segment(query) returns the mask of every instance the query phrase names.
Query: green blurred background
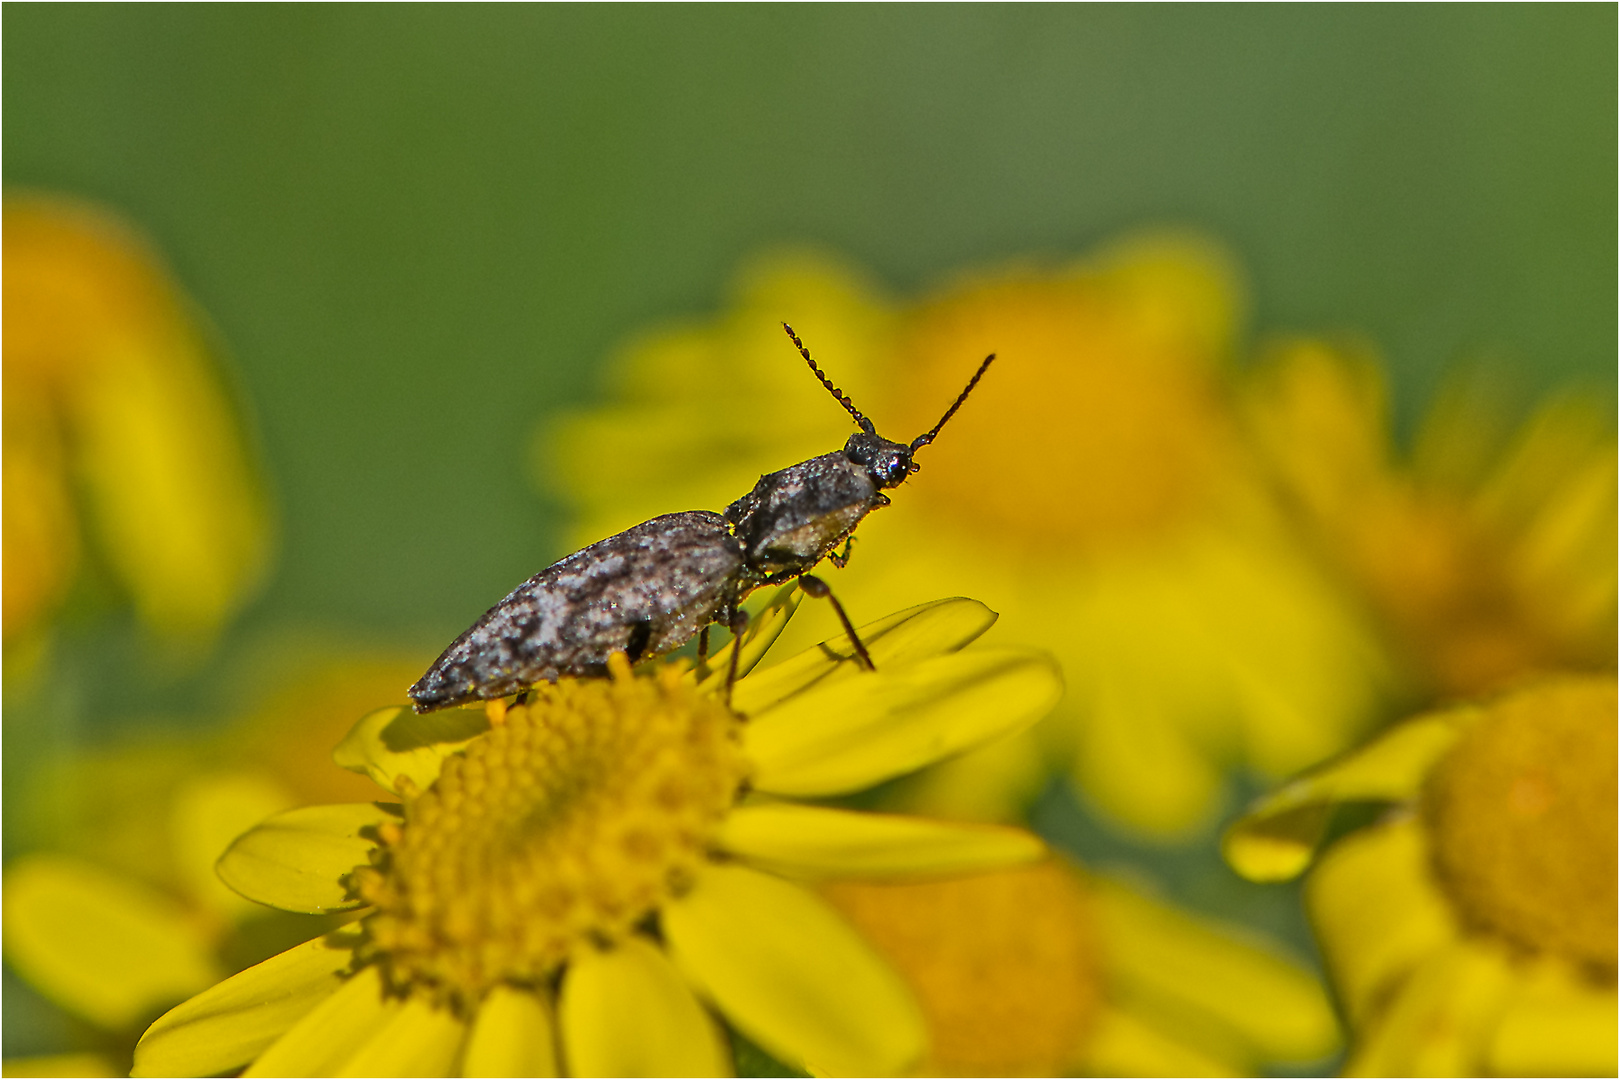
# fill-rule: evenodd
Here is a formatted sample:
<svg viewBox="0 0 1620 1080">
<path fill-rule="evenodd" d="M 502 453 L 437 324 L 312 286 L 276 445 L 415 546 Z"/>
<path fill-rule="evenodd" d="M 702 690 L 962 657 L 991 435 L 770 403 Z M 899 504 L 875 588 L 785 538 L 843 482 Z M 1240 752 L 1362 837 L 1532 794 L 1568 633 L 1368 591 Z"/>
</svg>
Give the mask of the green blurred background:
<svg viewBox="0 0 1620 1080">
<path fill-rule="evenodd" d="M 770 245 L 810 242 L 848 256 L 901 294 L 924 288 L 962 268 L 1026 254 L 1073 255 L 1137 225 L 1193 225 L 1230 244 L 1251 276 L 1251 326 L 1265 332 L 1350 330 L 1378 344 L 1391 365 L 1401 417 L 1416 416 L 1450 363 L 1483 357 L 1509 373 L 1525 397 L 1576 379 L 1613 395 L 1616 347 L 1616 10 L 1612 5 L 1388 7 L 830 6 L 7 6 L 4 15 L 4 184 L 96 199 L 145 229 L 216 326 L 270 474 L 279 516 L 279 551 L 267 584 L 206 668 L 155 668 L 131 617 L 61 627 L 45 724 L 6 727 L 7 788 L 46 743 L 91 745 L 135 716 L 210 717 L 239 695 L 238 674 L 265 641 L 292 635 L 435 650 L 514 584 L 562 553 L 563 509 L 538 495 L 526 470 L 532 430 L 548 413 L 598 401 L 602 358 L 627 335 L 668 319 L 717 311 L 739 261 Z M 1045 822 L 1094 856 L 1111 843 L 1082 822 Z M 1215 873 L 1209 860 L 1161 874 Z"/>
</svg>

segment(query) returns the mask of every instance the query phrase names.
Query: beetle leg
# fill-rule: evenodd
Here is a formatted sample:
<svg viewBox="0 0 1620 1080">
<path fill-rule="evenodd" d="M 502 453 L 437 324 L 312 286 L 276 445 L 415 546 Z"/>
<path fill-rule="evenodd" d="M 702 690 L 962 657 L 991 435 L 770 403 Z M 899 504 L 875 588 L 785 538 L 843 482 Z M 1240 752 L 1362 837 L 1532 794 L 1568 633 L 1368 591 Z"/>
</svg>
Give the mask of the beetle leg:
<svg viewBox="0 0 1620 1080">
<path fill-rule="evenodd" d="M 729 627 L 733 635 L 732 646 L 725 692 L 727 708 L 731 706 L 732 689 L 738 677 L 739 663 L 743 632 L 748 628 L 749 619 L 747 613 L 739 608 L 734 608 L 729 618 Z"/>
<path fill-rule="evenodd" d="M 847 565 L 851 555 L 854 536 L 850 535 L 846 539 L 842 552 L 836 553 L 829 553 L 829 559 L 836 569 L 843 569 Z"/>
<path fill-rule="evenodd" d="M 697 663 L 701 666 L 705 664 L 708 657 L 710 624 L 705 624 L 700 631 L 697 652 Z"/>
<path fill-rule="evenodd" d="M 819 578 L 806 573 L 797 579 L 802 590 L 811 597 L 827 599 L 831 603 L 855 650 L 860 665 L 870 671 L 875 671 L 875 665 L 842 606 L 833 595 L 829 586 Z"/>
<path fill-rule="evenodd" d="M 652 622 L 644 619 L 636 622 L 632 625 L 627 643 L 624 650 L 630 662 L 634 664 L 640 661 L 651 640 Z"/>
</svg>

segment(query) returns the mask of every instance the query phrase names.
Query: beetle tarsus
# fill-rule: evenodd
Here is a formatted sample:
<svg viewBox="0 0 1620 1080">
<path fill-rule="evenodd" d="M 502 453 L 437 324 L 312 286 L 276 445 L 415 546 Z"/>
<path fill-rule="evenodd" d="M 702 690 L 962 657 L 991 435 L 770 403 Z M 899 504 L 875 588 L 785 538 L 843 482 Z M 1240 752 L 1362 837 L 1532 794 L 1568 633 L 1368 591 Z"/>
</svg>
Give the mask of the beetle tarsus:
<svg viewBox="0 0 1620 1080">
<path fill-rule="evenodd" d="M 805 574 L 797 579 L 802 590 L 811 597 L 827 599 L 831 604 L 854 648 L 859 664 L 868 671 L 875 671 L 875 666 L 868 651 L 858 635 L 840 602 L 836 598 L 827 584 L 815 575 Z"/>
</svg>

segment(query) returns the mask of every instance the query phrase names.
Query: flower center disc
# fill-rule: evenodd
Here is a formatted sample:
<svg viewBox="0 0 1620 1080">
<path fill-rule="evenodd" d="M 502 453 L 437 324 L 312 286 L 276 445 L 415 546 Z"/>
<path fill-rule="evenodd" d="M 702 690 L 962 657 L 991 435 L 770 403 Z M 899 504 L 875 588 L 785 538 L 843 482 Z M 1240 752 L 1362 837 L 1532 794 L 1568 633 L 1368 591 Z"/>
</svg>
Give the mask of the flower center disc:
<svg viewBox="0 0 1620 1080">
<path fill-rule="evenodd" d="M 394 985 L 426 984 L 456 1000 L 472 1001 L 499 981 L 532 982 L 546 978 L 585 937 L 610 942 L 623 937 L 694 872 L 716 823 L 731 803 L 744 773 L 733 715 L 716 701 L 680 684 L 677 668 L 656 679 L 632 679 L 622 667 L 613 680 L 570 681 L 537 689 L 530 705 L 510 708 L 503 722 L 447 760 L 432 788 L 406 803 L 404 827 L 386 833 L 371 866 L 356 870 L 356 888 L 378 911 L 367 920 L 370 942 L 363 958 L 381 962 Z"/>
<path fill-rule="evenodd" d="M 1495 704 L 1435 771 L 1426 794 L 1425 810 L 1434 834 L 1435 862 L 1443 883 L 1468 921 L 1531 949 L 1557 953 L 1610 973 L 1615 969 L 1617 945 L 1617 697 L 1614 679 L 1592 678 L 1547 684 L 1512 695 Z"/>
<path fill-rule="evenodd" d="M 915 991 L 929 1022 L 934 1052 L 924 1071 L 944 1076 L 1047 1076 L 1068 1073 L 1085 1035 L 1092 1029 L 1101 1006 L 1101 985 L 1091 899 L 1076 878 L 1051 862 L 952 879 L 905 883 L 833 882 L 822 891 L 900 971 Z"/>
</svg>

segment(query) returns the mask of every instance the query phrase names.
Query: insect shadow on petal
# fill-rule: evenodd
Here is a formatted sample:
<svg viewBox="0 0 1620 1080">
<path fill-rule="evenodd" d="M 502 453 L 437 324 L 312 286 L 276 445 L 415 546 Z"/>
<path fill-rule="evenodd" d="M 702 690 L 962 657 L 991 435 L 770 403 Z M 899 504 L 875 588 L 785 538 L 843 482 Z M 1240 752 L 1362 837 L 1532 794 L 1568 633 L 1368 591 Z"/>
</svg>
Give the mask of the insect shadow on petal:
<svg viewBox="0 0 1620 1080">
<path fill-rule="evenodd" d="M 700 655 L 706 655 L 708 627 L 719 624 L 737 635 L 748 623 L 740 602 L 754 589 L 795 579 L 808 596 L 828 599 L 850 639 L 862 667 L 873 669 L 871 658 L 844 609 L 825 582 L 809 572 L 825 558 L 841 568 L 848 559 L 853 531 L 868 513 L 891 503 L 886 493 L 920 469 L 914 458 L 957 412 L 996 356 L 988 355 L 936 425 L 907 444 L 887 440 L 818 366 L 789 324 L 782 326 L 816 377 L 853 418 L 859 430 L 839 449 L 762 476 L 752 489 L 720 513 L 702 510 L 665 514 L 597 542 L 556 562 L 519 585 L 457 638 L 408 691 L 418 713 L 518 694 L 540 681 L 605 675 L 610 654 L 624 652 L 632 662 L 669 653 L 701 633 Z M 735 680 L 738 650 L 733 649 L 727 691 Z"/>
</svg>

